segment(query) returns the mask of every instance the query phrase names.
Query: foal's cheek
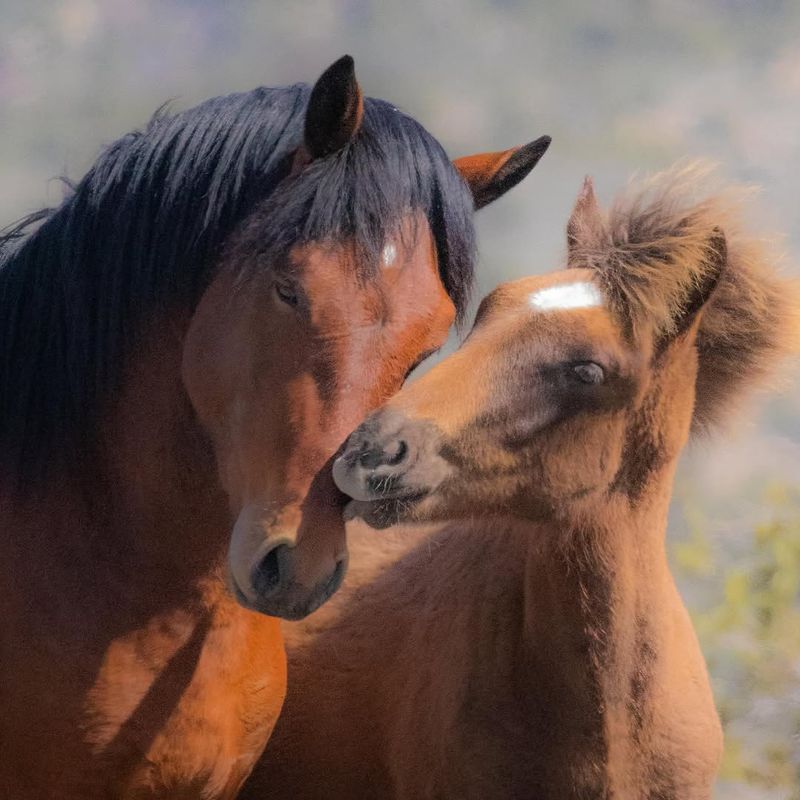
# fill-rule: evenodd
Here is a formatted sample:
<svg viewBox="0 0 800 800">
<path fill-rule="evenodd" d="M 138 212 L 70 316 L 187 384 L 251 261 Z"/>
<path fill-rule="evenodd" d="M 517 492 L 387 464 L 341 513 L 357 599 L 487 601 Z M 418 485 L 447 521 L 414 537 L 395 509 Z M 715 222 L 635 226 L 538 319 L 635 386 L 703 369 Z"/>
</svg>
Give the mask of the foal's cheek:
<svg viewBox="0 0 800 800">
<path fill-rule="evenodd" d="M 544 492 L 552 498 L 575 498 L 604 489 L 610 484 L 619 468 L 624 429 L 621 419 L 612 418 L 607 425 L 599 425 L 593 420 L 584 425 L 566 425 L 562 429 L 552 431 L 547 445 L 537 459 L 538 469 L 542 477 L 541 486 Z"/>
</svg>

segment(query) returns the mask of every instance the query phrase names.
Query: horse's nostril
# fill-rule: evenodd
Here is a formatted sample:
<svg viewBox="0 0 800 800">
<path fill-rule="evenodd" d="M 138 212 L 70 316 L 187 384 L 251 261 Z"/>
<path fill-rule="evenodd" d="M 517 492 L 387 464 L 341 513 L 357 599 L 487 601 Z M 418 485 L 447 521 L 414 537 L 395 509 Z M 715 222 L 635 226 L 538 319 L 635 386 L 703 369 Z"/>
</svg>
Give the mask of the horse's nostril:
<svg viewBox="0 0 800 800">
<path fill-rule="evenodd" d="M 264 597 L 269 595 L 281 583 L 280 568 L 280 561 L 278 553 L 280 547 L 285 547 L 285 545 L 279 545 L 268 552 L 262 559 L 253 569 L 251 580 L 253 588 L 259 596 Z"/>
</svg>

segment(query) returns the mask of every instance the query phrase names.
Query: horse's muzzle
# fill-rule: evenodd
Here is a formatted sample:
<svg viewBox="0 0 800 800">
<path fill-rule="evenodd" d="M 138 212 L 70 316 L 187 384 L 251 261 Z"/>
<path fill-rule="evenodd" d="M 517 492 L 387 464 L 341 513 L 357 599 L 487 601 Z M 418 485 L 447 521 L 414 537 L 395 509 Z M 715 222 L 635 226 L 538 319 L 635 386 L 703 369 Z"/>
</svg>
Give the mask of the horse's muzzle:
<svg viewBox="0 0 800 800">
<path fill-rule="evenodd" d="M 297 536 L 297 524 L 281 518 L 268 518 L 262 508 L 254 504 L 246 506 L 239 515 L 231 539 L 228 561 L 228 586 L 235 599 L 244 607 L 257 612 L 290 620 L 301 619 L 314 611 L 339 588 L 347 569 L 347 549 L 317 563 L 310 579 L 302 561 L 312 558 L 318 559 L 318 553 L 308 554 Z"/>
</svg>

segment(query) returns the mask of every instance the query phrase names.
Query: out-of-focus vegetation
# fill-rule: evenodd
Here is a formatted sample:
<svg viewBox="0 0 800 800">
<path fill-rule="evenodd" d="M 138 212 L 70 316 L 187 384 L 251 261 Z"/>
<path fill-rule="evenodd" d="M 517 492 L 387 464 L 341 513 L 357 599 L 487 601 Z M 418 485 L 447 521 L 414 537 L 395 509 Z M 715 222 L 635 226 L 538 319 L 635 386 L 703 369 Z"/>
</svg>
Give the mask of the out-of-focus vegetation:
<svg viewBox="0 0 800 800">
<path fill-rule="evenodd" d="M 800 642 L 800 491 L 776 483 L 764 493 L 764 521 L 756 525 L 738 544 L 744 551 L 742 558 L 731 561 L 724 550 L 729 543 L 708 533 L 713 527 L 696 497 L 682 505 L 688 534 L 672 546 L 673 563 L 698 594 L 693 617 L 713 680 L 718 708 L 725 728 L 726 744 L 720 779 L 721 785 L 749 785 L 757 791 L 752 796 L 800 799 Z"/>
<path fill-rule="evenodd" d="M 789 269 L 800 260 L 800 2 L 796 0 L 561 0 L 556 4 L 513 0 L 403 0 L 306 0 L 300 4 L 254 0 L 0 0 L 0 225 L 61 196 L 53 176 L 81 177 L 101 146 L 142 123 L 167 99 L 179 109 L 219 93 L 315 78 L 326 65 L 344 52 L 353 53 L 365 92 L 391 100 L 421 120 L 453 155 L 506 147 L 549 133 L 555 143 L 529 180 L 479 216 L 481 294 L 503 279 L 554 268 L 562 257 L 565 219 L 585 173 L 593 173 L 604 200 L 635 171 L 662 168 L 681 157 L 706 157 L 721 163 L 725 176 L 762 185 L 761 212 L 752 224 L 785 234 Z M 694 445 L 681 465 L 670 529 L 671 553 L 679 584 L 696 621 L 725 723 L 727 747 L 718 793 L 720 800 L 800 800 L 800 623 L 798 605 L 800 528 L 800 393 L 796 380 L 781 396 L 748 411 L 724 433 Z"/>
</svg>

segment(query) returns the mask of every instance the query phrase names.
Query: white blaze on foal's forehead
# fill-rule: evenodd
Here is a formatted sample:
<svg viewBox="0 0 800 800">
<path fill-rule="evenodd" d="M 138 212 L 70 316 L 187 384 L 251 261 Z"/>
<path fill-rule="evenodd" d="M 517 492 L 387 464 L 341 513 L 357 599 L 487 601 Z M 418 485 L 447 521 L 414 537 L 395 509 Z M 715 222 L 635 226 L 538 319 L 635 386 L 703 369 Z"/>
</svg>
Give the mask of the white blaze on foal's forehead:
<svg viewBox="0 0 800 800">
<path fill-rule="evenodd" d="M 574 309 L 603 306 L 603 297 L 598 287 L 590 282 L 575 282 L 573 283 L 556 285 L 537 290 L 529 295 L 528 302 L 532 308 L 542 311 Z"/>
<path fill-rule="evenodd" d="M 390 243 L 386 244 L 382 252 L 382 263 L 384 267 L 390 267 L 394 262 L 397 255 L 397 249 L 394 243 Z"/>
</svg>

